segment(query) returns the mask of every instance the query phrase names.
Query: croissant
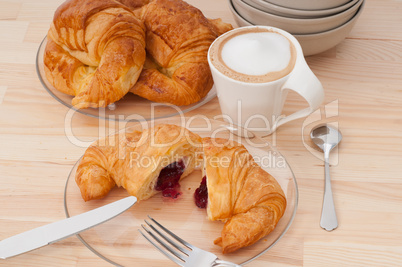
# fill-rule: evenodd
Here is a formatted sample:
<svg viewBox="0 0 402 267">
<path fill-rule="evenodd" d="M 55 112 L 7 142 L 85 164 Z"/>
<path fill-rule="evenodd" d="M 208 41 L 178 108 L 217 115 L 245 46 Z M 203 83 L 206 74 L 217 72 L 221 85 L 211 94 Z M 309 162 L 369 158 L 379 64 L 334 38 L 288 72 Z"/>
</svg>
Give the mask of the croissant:
<svg viewBox="0 0 402 267">
<path fill-rule="evenodd" d="M 222 253 L 229 253 L 249 245 L 253 244 L 271 232 L 276 226 L 278 222 L 283 215 L 286 208 L 286 198 L 278 182 L 268 173 L 261 168 L 254 160 L 252 156 L 243 145 L 224 139 L 203 138 L 204 162 L 204 174 L 206 179 L 196 191 L 195 197 L 200 191 L 207 192 L 207 200 L 203 201 L 207 204 L 207 211 L 208 219 L 213 221 L 220 220 L 225 222 L 221 236 L 213 242 L 222 247 Z M 203 186 L 205 190 L 200 190 Z"/>
<path fill-rule="evenodd" d="M 100 0 L 70 0 L 63 3 L 56 11 L 48 35 L 44 55 L 45 74 L 50 83 L 59 91 L 74 96 L 72 103 L 76 108 L 104 107 L 122 98 L 136 82 L 142 70 L 146 55 L 145 48 L 145 28 L 143 24 L 134 14 L 132 10 L 146 3 L 146 0 Z"/>
<path fill-rule="evenodd" d="M 230 24 L 223 23 L 220 19 L 212 20 L 205 18 L 201 11 L 181 0 L 154 0 L 142 8 L 140 16 L 146 27 L 146 42 L 147 58 L 142 72 L 137 82 L 130 90 L 133 93 L 152 101 L 181 105 L 188 105 L 196 102 L 206 96 L 213 86 L 213 82 L 207 59 L 207 53 L 210 45 L 218 36 L 233 28 Z"/>
<path fill-rule="evenodd" d="M 80 190 L 83 199 L 87 201 L 104 197 L 114 186 L 124 187 L 130 195 L 136 196 L 138 200 L 146 200 L 162 190 L 164 196 L 175 198 L 180 194 L 179 187 L 179 181 L 191 173 L 194 169 L 202 147 L 202 139 L 197 135 L 180 126 L 165 124 L 144 130 L 118 134 L 97 141 L 88 148 L 83 156 L 77 169 L 75 180 Z"/>
</svg>

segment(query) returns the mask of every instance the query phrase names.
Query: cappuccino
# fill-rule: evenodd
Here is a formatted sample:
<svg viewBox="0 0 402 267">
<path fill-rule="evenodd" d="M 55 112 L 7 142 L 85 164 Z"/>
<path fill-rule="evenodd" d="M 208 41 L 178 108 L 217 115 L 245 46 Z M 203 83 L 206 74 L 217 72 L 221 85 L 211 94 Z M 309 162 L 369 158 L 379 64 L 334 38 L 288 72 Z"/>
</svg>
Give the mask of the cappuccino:
<svg viewBox="0 0 402 267">
<path fill-rule="evenodd" d="M 250 83 L 264 83 L 274 81 L 286 76 L 293 70 L 297 58 L 296 49 L 291 41 L 283 35 L 273 30 L 265 28 L 254 27 L 252 28 L 239 28 L 224 35 L 217 39 L 211 46 L 209 50 L 210 61 L 217 70 L 226 76 L 238 81 Z"/>
</svg>

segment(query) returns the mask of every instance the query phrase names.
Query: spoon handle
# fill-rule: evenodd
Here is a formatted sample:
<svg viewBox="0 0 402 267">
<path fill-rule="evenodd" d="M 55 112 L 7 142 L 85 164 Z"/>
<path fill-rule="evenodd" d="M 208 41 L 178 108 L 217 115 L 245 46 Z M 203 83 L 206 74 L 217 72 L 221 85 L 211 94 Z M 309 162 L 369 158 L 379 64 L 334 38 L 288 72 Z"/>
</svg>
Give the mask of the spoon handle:
<svg viewBox="0 0 402 267">
<path fill-rule="evenodd" d="M 328 157 L 325 157 L 325 180 L 324 197 L 321 217 L 320 226 L 326 230 L 331 231 L 338 227 L 338 223 L 333 198 L 331 184 L 329 162 Z"/>
</svg>

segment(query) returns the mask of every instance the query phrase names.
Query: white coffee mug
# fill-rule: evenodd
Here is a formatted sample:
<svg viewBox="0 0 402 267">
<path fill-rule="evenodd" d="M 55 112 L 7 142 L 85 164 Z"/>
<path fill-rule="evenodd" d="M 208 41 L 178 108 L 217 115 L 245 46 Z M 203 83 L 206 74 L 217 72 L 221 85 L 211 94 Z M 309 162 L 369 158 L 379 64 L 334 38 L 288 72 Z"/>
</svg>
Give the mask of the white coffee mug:
<svg viewBox="0 0 402 267">
<path fill-rule="evenodd" d="M 308 116 L 310 114 L 320 106 L 324 98 L 324 90 L 321 83 L 308 66 L 305 60 L 300 44 L 292 35 L 285 31 L 277 28 L 264 26 L 249 26 L 235 29 L 218 37 L 211 46 L 221 38 L 233 31 L 246 28 L 265 28 L 271 31 L 279 33 L 287 38 L 293 44 L 296 49 L 296 61 L 292 71 L 287 75 L 275 81 L 260 83 L 243 82 L 226 76 L 222 73 L 212 64 L 209 50 L 208 54 L 208 60 L 217 92 L 223 118 L 227 121 L 243 127 L 252 131 L 260 135 L 268 135 L 272 133 L 280 126 L 290 121 Z M 292 90 L 296 92 L 306 100 L 309 107 L 298 111 L 288 116 L 283 116 L 282 111 L 288 91 Z"/>
</svg>

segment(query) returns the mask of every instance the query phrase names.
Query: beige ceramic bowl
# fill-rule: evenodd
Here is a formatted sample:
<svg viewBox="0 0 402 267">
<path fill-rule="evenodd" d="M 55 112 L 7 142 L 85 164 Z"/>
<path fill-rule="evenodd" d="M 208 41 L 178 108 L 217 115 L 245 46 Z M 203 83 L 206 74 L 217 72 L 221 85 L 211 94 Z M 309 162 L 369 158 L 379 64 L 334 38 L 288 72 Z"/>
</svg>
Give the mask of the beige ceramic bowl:
<svg viewBox="0 0 402 267">
<path fill-rule="evenodd" d="M 351 0 L 264 0 L 264 1 L 281 6 L 294 9 L 307 10 L 317 10 L 328 9 L 341 6 L 349 2 Z"/>
<path fill-rule="evenodd" d="M 284 30 L 292 34 L 309 34 L 327 31 L 336 28 L 350 20 L 356 13 L 363 0 L 359 0 L 355 5 L 343 12 L 331 16 L 320 18 L 308 18 L 302 19 L 290 18 L 274 15 L 257 9 L 247 4 L 241 0 L 233 0 L 233 4 L 238 13 L 249 22 L 256 25 L 264 25 L 276 27 Z"/>
<path fill-rule="evenodd" d="M 273 4 L 263 0 L 244 0 L 242 1 L 262 11 L 270 13 L 275 15 L 293 18 L 316 18 L 328 16 L 336 14 L 342 12 L 356 4 L 360 0 L 352 0 L 345 4 L 341 6 L 333 8 L 328 9 L 316 10 L 306 10 L 294 9 L 288 8 Z"/>
<path fill-rule="evenodd" d="M 302 46 L 303 52 L 305 56 L 309 56 L 321 53 L 335 46 L 345 39 L 348 35 L 352 29 L 363 10 L 364 4 L 364 0 L 362 4 L 353 18 L 344 24 L 334 29 L 324 32 L 312 34 L 301 35 L 293 34 Z M 254 25 L 239 15 L 233 5 L 231 0 L 228 0 L 230 9 L 238 26 L 250 26 Z"/>
</svg>

